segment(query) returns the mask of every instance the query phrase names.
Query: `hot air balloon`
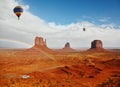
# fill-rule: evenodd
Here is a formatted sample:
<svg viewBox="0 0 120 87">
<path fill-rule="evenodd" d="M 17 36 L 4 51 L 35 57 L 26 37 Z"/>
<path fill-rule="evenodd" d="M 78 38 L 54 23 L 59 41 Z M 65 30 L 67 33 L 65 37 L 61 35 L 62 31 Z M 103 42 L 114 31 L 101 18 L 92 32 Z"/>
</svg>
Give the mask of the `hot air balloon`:
<svg viewBox="0 0 120 87">
<path fill-rule="evenodd" d="M 20 6 L 16 6 L 13 10 L 14 12 L 18 18 L 18 21 L 20 17 L 23 12 L 23 8 Z"/>
<path fill-rule="evenodd" d="M 86 31 L 85 27 L 84 29 L 83 27 L 83 31 Z"/>
</svg>

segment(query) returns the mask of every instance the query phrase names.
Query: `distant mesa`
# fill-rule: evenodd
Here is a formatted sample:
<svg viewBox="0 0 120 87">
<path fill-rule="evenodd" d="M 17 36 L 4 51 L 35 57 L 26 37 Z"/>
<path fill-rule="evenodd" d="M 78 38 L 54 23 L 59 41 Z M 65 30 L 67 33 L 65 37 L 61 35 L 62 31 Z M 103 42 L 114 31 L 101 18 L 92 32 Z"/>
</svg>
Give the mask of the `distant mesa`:
<svg viewBox="0 0 120 87">
<path fill-rule="evenodd" d="M 33 48 L 37 48 L 45 51 L 53 51 L 49 49 L 46 44 L 46 39 L 43 39 L 43 37 L 37 37 L 39 36 L 35 37 L 35 39 Z M 91 43 L 91 48 L 87 50 L 90 51 L 107 51 L 103 48 L 103 44 L 101 40 L 93 40 Z M 62 49 L 60 49 L 57 51 L 64 52 L 75 52 L 76 50 L 72 48 L 71 47 L 69 42 L 67 42 Z"/>
<path fill-rule="evenodd" d="M 42 37 L 37 37 L 39 36 L 35 37 L 34 43 L 34 47 L 33 45 L 32 49 L 35 49 L 47 52 L 52 52 L 52 50 L 51 49 L 47 47 L 46 41 L 47 40 Z"/>
<path fill-rule="evenodd" d="M 101 40 L 95 40 L 91 42 L 91 49 L 98 48 L 103 48 L 103 45 Z"/>
<path fill-rule="evenodd" d="M 89 51 L 105 51 L 104 47 L 103 49 L 103 44 L 101 40 L 95 40 L 91 42 L 91 49 L 90 47 Z"/>
<path fill-rule="evenodd" d="M 43 37 L 35 37 L 34 42 L 34 46 L 31 48 L 25 50 L 24 53 L 27 54 L 36 54 L 34 55 L 39 54 L 43 54 L 44 49 L 46 52 L 46 48 L 48 50 L 46 43 L 46 38 L 44 41 Z"/>
<path fill-rule="evenodd" d="M 70 45 L 70 44 L 71 43 L 67 42 L 64 47 L 64 49 L 67 48 L 71 48 Z"/>
<path fill-rule="evenodd" d="M 25 56 L 29 56 L 27 55 L 32 56 L 39 57 L 40 55 L 41 59 L 48 59 L 53 60 L 55 59 L 51 57 L 50 52 L 52 53 L 53 51 L 47 47 L 46 43 L 46 39 L 43 39 L 43 37 L 37 37 L 39 36 L 35 37 L 34 42 L 34 46 L 31 48 L 25 50 L 21 52 L 19 52 L 19 55 Z"/>
<path fill-rule="evenodd" d="M 66 52 L 64 51 L 69 52 L 71 52 L 76 51 L 72 48 L 71 47 L 69 42 L 67 42 L 62 50 L 62 51 Z"/>
<path fill-rule="evenodd" d="M 43 47 L 43 46 L 47 47 L 46 42 L 46 38 L 44 41 L 43 37 L 36 37 L 35 40 L 35 46 L 39 47 Z"/>
<path fill-rule="evenodd" d="M 34 43 L 34 47 L 33 45 L 32 50 L 34 49 L 37 50 L 35 49 L 42 50 L 48 52 L 53 52 L 54 50 L 47 47 L 46 41 L 47 40 L 42 37 L 37 37 L 39 36 L 35 37 Z M 107 51 L 103 48 L 103 44 L 101 40 L 93 40 L 91 43 L 91 48 L 86 51 Z M 71 47 L 69 42 L 68 42 L 66 43 L 65 43 L 64 47 L 62 49 L 58 49 L 54 51 L 65 52 L 74 52 L 78 51 L 72 48 Z"/>
<path fill-rule="evenodd" d="M 37 37 L 39 36 L 35 37 L 34 42 L 34 46 L 33 47 L 26 50 L 25 53 L 35 53 L 33 54 L 43 53 L 43 51 L 46 51 L 46 53 L 49 49 L 46 44 L 46 38 L 44 41 L 43 37 Z"/>
</svg>

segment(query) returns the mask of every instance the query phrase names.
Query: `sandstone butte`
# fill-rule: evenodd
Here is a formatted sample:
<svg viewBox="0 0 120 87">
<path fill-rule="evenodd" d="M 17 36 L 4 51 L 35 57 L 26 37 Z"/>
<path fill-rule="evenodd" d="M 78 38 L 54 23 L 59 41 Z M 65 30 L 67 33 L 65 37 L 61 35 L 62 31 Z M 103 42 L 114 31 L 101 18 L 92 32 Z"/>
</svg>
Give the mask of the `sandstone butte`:
<svg viewBox="0 0 120 87">
<path fill-rule="evenodd" d="M 33 48 L 39 48 L 40 49 L 52 51 L 51 49 L 47 47 L 46 39 L 42 38 L 44 37 L 38 37 L 38 35 L 35 39 Z M 91 43 L 91 48 L 87 50 L 90 51 L 107 51 L 103 48 L 103 44 L 101 40 L 93 40 Z M 59 51 L 68 52 L 72 52 L 77 51 L 75 49 L 71 48 L 70 44 L 68 41 L 63 48 L 58 50 Z"/>
<path fill-rule="evenodd" d="M 103 44 L 101 40 L 93 40 L 91 43 L 91 48 L 87 50 L 90 51 L 107 51 L 103 48 Z"/>
</svg>

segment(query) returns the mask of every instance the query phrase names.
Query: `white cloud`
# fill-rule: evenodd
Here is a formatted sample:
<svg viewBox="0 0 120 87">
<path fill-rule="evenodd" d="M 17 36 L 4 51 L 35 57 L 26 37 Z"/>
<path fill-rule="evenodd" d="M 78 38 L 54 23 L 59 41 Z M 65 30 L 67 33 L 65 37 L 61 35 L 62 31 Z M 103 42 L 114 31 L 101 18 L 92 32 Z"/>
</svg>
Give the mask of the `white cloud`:
<svg viewBox="0 0 120 87">
<path fill-rule="evenodd" d="M 73 23 L 66 25 L 57 25 L 56 23 L 52 22 L 48 23 L 44 20 L 37 16 L 29 12 L 29 5 L 25 5 L 21 4 L 24 9 L 24 11 L 19 21 L 18 22 L 17 18 L 13 12 L 13 8 L 20 3 L 16 2 L 14 1 L 16 0 L 1 0 L 0 3 L 3 5 L 0 5 L 0 14 L 1 12 L 0 21 L 0 38 L 8 39 L 10 40 L 14 40 L 27 43 L 33 45 L 35 36 L 41 36 L 47 39 L 47 41 L 48 47 L 53 48 L 57 48 L 55 47 L 62 48 L 66 42 L 70 42 L 71 43 L 71 47 L 75 48 L 78 47 L 90 47 L 90 43 L 95 39 L 99 39 L 103 41 L 104 47 L 120 47 L 119 45 L 120 43 L 120 28 L 116 29 L 115 28 L 115 24 L 110 24 L 96 25 L 87 21 L 77 22 L 78 23 Z M 81 29 L 85 26 L 86 30 L 85 32 Z M 24 44 L 20 45 L 19 43 L 18 47 L 22 47 L 23 45 Z M 10 47 L 13 46 L 10 42 L 9 42 Z M 0 47 L 6 47 L 4 46 L 0 44 Z"/>
<path fill-rule="evenodd" d="M 108 22 L 110 18 L 111 17 L 105 17 L 98 20 L 101 22 Z"/>
</svg>

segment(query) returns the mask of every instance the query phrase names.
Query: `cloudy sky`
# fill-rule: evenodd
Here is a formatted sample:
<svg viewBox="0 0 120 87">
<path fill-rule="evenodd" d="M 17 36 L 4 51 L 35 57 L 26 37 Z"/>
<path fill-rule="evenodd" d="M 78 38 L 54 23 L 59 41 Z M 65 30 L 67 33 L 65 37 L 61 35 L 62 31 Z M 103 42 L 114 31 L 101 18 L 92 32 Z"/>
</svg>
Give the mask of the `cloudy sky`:
<svg viewBox="0 0 120 87">
<path fill-rule="evenodd" d="M 88 47 L 89 49 L 91 41 L 98 39 L 102 40 L 104 47 L 115 47 L 120 48 L 120 9 L 120 1 L 118 0 L 0 0 L 0 48 L 27 48 L 31 47 L 34 43 L 34 39 L 36 36 L 40 36 L 46 38 L 48 47 L 51 48 L 62 48 L 66 42 L 70 42 L 71 46 L 71 47 L 76 48 Z M 19 5 L 23 7 L 24 11 L 20 18 L 20 20 L 18 20 L 16 16 L 13 12 L 13 8 L 18 5 Z M 82 31 L 83 27 L 86 27 L 86 32 Z"/>
</svg>

